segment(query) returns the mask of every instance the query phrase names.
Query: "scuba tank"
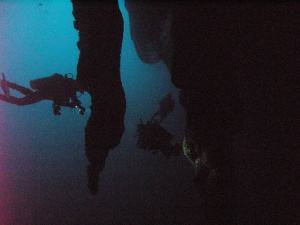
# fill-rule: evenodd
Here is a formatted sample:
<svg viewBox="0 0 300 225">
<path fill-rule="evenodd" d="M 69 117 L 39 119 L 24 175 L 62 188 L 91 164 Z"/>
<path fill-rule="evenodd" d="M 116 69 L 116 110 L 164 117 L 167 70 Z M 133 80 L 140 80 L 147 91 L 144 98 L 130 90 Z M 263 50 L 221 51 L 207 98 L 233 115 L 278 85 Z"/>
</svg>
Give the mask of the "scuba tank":
<svg viewBox="0 0 300 225">
<path fill-rule="evenodd" d="M 49 87 L 55 87 L 62 83 L 65 79 L 65 77 L 63 75 L 56 73 L 50 76 L 33 80 L 30 81 L 30 85 L 32 89 L 37 90 L 37 89 L 41 89 Z"/>
</svg>

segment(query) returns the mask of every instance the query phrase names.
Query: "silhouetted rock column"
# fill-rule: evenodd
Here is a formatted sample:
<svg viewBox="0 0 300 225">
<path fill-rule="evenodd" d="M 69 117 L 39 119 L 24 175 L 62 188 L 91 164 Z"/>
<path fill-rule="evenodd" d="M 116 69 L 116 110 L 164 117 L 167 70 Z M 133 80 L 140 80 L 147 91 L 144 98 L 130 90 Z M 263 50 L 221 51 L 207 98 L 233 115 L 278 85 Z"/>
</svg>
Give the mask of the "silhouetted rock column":
<svg viewBox="0 0 300 225">
<path fill-rule="evenodd" d="M 73 6 L 73 14 L 75 18 L 74 26 L 79 32 L 79 39 L 78 46 L 80 53 L 77 69 L 77 81 L 90 93 L 92 102 L 91 109 L 91 114 L 85 129 L 86 139 L 86 155 L 91 164 L 88 168 L 88 172 L 90 185 L 95 186 L 97 182 L 99 173 L 104 169 L 105 161 L 110 149 L 114 148 L 119 144 L 124 131 L 124 118 L 126 106 L 125 95 L 122 85 L 120 75 L 120 58 L 123 35 L 123 19 L 119 9 L 117 0 L 103 1 L 80 1 L 72 0 Z M 95 187 L 92 193 L 96 193 Z"/>
</svg>

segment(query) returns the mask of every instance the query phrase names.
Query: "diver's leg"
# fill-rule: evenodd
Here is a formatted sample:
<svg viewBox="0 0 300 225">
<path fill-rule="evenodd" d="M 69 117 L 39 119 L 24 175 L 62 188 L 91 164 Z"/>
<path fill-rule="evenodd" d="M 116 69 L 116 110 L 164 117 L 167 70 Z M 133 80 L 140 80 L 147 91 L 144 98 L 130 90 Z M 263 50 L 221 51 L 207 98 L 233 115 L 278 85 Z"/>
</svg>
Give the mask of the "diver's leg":
<svg viewBox="0 0 300 225">
<path fill-rule="evenodd" d="M 31 94 L 24 96 L 26 97 L 18 98 L 11 96 L 8 98 L 4 95 L 0 94 L 0 100 L 6 101 L 6 102 L 17 105 L 22 106 L 26 105 L 33 104 L 40 101 L 45 99 L 41 93 L 39 92 L 32 92 Z"/>
<path fill-rule="evenodd" d="M 8 85 L 9 88 L 16 90 L 25 95 L 29 95 L 33 93 L 35 92 L 30 89 L 23 86 L 19 85 L 15 83 L 13 83 L 6 81 Z"/>
</svg>

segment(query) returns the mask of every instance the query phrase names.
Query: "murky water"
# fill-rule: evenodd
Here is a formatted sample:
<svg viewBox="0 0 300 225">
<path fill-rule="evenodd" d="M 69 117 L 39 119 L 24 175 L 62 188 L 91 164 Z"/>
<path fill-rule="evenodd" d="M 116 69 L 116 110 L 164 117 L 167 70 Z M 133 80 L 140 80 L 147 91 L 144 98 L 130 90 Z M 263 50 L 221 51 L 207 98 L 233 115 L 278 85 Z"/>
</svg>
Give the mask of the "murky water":
<svg viewBox="0 0 300 225">
<path fill-rule="evenodd" d="M 86 167 L 88 163 L 84 153 L 84 128 L 89 116 L 89 111 L 83 116 L 79 115 L 77 110 L 61 109 L 62 116 L 53 116 L 50 100 L 23 107 L 0 102 L 0 225 L 77 224 L 176 224 L 187 224 L 198 210 L 199 197 L 192 183 L 193 169 L 183 155 L 168 160 L 161 154 L 155 155 L 136 148 L 135 128 L 140 119 L 146 122 L 158 108 L 158 102 L 171 91 L 177 103 L 176 108 L 161 125 L 175 135 L 174 142 L 182 142 L 185 123 L 185 113 L 178 102 L 178 90 L 170 82 L 170 76 L 164 64 L 146 65 L 138 59 L 129 35 L 128 16 L 122 4 L 120 4 L 125 24 L 121 66 L 122 81 L 126 96 L 127 106 L 125 121 L 126 131 L 119 146 L 110 152 L 106 162 L 106 166 L 99 179 L 99 192 L 97 196 L 92 196 L 87 187 Z M 29 87 L 30 80 L 50 75 L 54 73 L 72 73 L 75 77 L 79 53 L 77 46 L 78 34 L 73 26 L 72 3 L 67 0 L 35 1 L 15 1 L 0 1 L 0 72 L 5 73 L 7 80 Z M 79 99 L 88 110 L 90 103 L 90 97 L 87 93 Z M 18 92 L 12 91 L 10 95 L 21 96 Z"/>
</svg>

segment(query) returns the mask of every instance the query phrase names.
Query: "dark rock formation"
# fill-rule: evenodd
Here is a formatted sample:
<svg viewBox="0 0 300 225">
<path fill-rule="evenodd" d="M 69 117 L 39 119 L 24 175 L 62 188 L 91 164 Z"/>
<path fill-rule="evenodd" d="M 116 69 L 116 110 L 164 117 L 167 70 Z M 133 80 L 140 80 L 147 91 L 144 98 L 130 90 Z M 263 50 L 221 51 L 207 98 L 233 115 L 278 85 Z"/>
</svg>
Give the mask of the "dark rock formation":
<svg viewBox="0 0 300 225">
<path fill-rule="evenodd" d="M 125 95 L 122 85 L 120 75 L 120 57 L 123 35 L 123 19 L 118 6 L 118 1 L 80 1 L 72 0 L 73 6 L 73 14 L 75 18 L 74 26 L 79 32 L 79 39 L 78 46 L 80 53 L 77 70 L 77 81 L 84 86 L 86 91 L 91 95 L 92 102 L 91 109 L 91 114 L 85 129 L 86 141 L 86 155 L 91 164 L 88 168 L 89 186 L 93 194 L 97 194 L 97 185 L 99 173 L 104 169 L 105 161 L 110 149 L 115 148 L 120 142 L 124 129 L 124 118 L 126 106 Z"/>
<path fill-rule="evenodd" d="M 187 155 L 196 168 L 197 172 L 195 183 L 205 201 L 203 207 L 209 224 L 279 223 L 294 223 L 296 216 L 296 200 L 289 209 L 284 208 L 294 196 L 291 192 L 288 198 L 282 186 L 292 189 L 290 185 L 293 181 L 293 167 L 297 162 L 291 158 L 298 152 L 294 142 L 296 133 L 291 131 L 296 100 L 292 92 L 297 92 L 294 83 L 299 75 L 299 43 L 299 22 L 295 19 L 300 6 L 296 4 L 248 3 L 237 3 L 229 1 L 225 3 L 201 3 L 197 1 L 177 2 L 168 5 L 152 3 L 148 1 L 127 1 L 126 5 L 131 21 L 131 35 L 142 61 L 147 62 L 147 56 L 154 50 L 159 53 L 155 61 L 163 60 L 170 70 L 173 84 L 181 89 L 180 101 L 187 112 L 187 122 L 184 145 Z M 170 35 L 163 33 L 162 24 L 166 24 L 171 19 Z M 152 33 L 151 39 L 155 45 L 147 49 L 140 46 L 148 46 L 149 40 L 143 34 Z M 267 183 L 265 179 L 259 180 L 250 180 L 258 175 L 263 176 L 268 175 L 272 185 Z M 164 46 L 162 36 L 169 38 L 169 44 L 167 49 L 160 48 Z M 251 169 L 247 169 L 241 161 L 246 160 Z M 264 207 L 267 213 L 261 216 L 257 216 Z M 242 155 L 251 156 L 257 160 L 244 159 Z M 252 207 L 246 201 L 259 203 Z M 251 193 L 251 196 L 243 197 L 246 193 Z M 246 177 L 239 177 L 235 174 L 242 174 Z M 272 190 L 270 194 L 264 195 L 268 190 Z M 242 182 L 244 187 L 237 186 Z M 257 165 L 261 169 L 254 169 Z M 253 201 L 252 196 L 258 198 Z M 283 174 L 288 173 L 289 178 Z M 270 158 L 274 163 L 269 163 Z M 275 147 L 274 143 L 280 144 Z M 287 133 L 293 137 L 289 138 Z M 243 204 L 238 206 L 242 200 Z"/>
<path fill-rule="evenodd" d="M 171 68 L 172 82 L 181 89 L 180 101 L 187 113 L 186 141 L 192 143 L 192 147 L 200 159 L 205 155 L 207 165 L 196 165 L 197 175 L 195 179 L 196 186 L 205 200 L 203 207 L 209 224 L 236 224 L 236 192 L 233 156 L 233 138 L 242 128 L 243 112 L 238 85 L 238 56 L 240 39 L 236 32 L 237 26 L 232 8 L 217 5 L 192 3 L 189 5 L 173 7 L 173 25 L 172 29 L 173 47 L 173 54 Z"/>
<path fill-rule="evenodd" d="M 130 32 L 135 48 L 139 57 L 144 63 L 151 64 L 159 62 L 163 58 L 168 58 L 171 52 L 171 43 L 168 37 L 171 26 L 171 12 L 168 10 L 170 9 L 168 4 L 164 4 L 160 2 L 147 4 L 143 3 L 143 1 L 127 0 L 125 2 L 125 6 L 129 14 Z"/>
</svg>

